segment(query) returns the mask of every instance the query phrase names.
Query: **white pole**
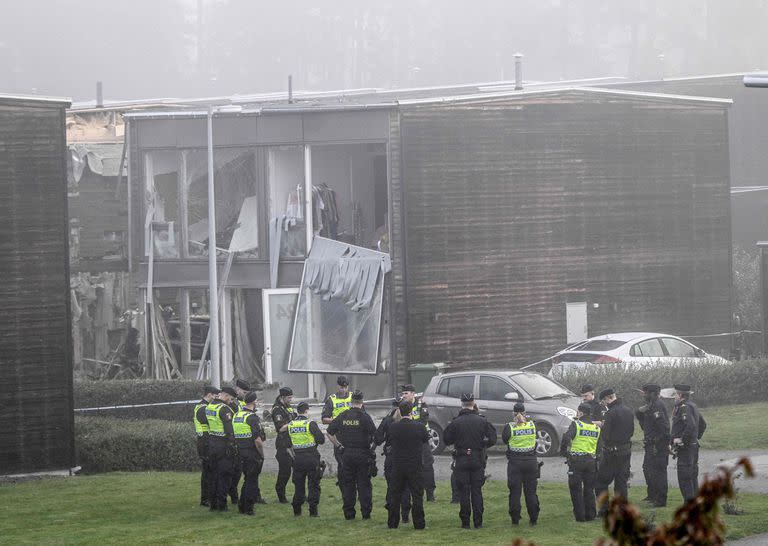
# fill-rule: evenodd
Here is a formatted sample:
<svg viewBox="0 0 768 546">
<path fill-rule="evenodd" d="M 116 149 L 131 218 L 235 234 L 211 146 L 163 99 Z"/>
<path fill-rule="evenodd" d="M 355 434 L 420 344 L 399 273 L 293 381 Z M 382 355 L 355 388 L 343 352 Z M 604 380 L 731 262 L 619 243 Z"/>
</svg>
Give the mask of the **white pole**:
<svg viewBox="0 0 768 546">
<path fill-rule="evenodd" d="M 215 204 L 214 177 L 213 142 L 213 107 L 209 105 L 207 119 L 208 174 L 208 213 L 209 231 L 208 235 L 209 263 L 209 312 L 210 354 L 211 358 L 210 373 L 210 381 L 214 387 L 220 387 L 221 379 L 219 352 L 220 348 L 219 341 L 218 285 L 217 278 L 216 231 Z"/>
</svg>

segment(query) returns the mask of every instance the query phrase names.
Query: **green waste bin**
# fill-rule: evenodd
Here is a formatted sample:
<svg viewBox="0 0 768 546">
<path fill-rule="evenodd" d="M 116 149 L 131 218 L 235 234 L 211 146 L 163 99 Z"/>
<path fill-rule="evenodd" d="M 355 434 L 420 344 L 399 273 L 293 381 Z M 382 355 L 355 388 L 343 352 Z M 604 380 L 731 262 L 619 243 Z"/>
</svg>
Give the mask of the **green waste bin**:
<svg viewBox="0 0 768 546">
<path fill-rule="evenodd" d="M 418 392 L 422 392 L 426 388 L 430 381 L 434 376 L 442 374 L 448 366 L 442 362 L 436 363 L 420 363 L 414 364 L 408 367 L 410 381 L 416 388 Z"/>
</svg>

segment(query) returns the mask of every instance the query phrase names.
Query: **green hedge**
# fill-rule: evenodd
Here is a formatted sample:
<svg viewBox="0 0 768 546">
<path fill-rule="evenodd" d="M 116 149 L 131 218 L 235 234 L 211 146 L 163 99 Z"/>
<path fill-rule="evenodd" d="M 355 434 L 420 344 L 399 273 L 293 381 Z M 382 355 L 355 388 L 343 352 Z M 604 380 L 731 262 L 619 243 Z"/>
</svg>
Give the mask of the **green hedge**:
<svg viewBox="0 0 768 546">
<path fill-rule="evenodd" d="M 81 466 L 84 473 L 94 473 L 118 471 L 186 471 L 197 470 L 200 465 L 196 449 L 196 437 L 192 423 L 180 423 L 161 420 L 149 420 L 135 421 L 97 416 L 75 416 L 75 423 L 77 464 Z"/>
<path fill-rule="evenodd" d="M 75 408 L 83 408 L 169 402 L 188 400 L 197 400 L 201 398 L 204 382 L 187 380 L 157 380 L 106 380 L 102 381 L 78 380 L 74 382 L 74 400 Z M 106 410 L 97 412 L 88 412 L 88 415 L 99 414 L 124 419 L 161 419 L 175 421 L 192 421 L 192 404 L 189 405 L 177 405 Z"/>
<path fill-rule="evenodd" d="M 692 400 L 702 407 L 718 405 L 754 402 L 768 400 L 768 360 L 747 360 L 726 364 L 711 363 L 696 365 L 663 366 L 646 369 L 626 369 L 609 365 L 593 366 L 585 370 L 569 374 L 560 382 L 578 394 L 582 385 L 588 383 L 594 385 L 597 391 L 608 387 L 615 388 L 617 395 L 635 407 L 642 405 L 642 394 L 634 390 L 647 383 L 658 383 L 662 388 L 669 387 L 676 383 L 690 384 L 694 391 Z"/>
</svg>

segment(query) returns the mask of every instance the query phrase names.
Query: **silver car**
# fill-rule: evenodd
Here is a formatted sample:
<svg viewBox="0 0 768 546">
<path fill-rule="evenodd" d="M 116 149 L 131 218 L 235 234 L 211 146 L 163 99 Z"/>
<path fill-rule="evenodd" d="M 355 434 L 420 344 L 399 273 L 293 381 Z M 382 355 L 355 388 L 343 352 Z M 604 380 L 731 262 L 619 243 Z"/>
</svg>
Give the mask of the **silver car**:
<svg viewBox="0 0 768 546">
<path fill-rule="evenodd" d="M 510 371 L 469 371 L 449 373 L 433 377 L 423 394 L 422 401 L 427 406 L 432 437 L 430 443 L 434 454 L 442 452 L 445 448 L 442 433 L 449 422 L 457 416 L 461 407 L 460 396 L 464 393 L 473 393 L 480 412 L 497 428 L 499 443 L 503 429 L 513 418 L 513 405 L 519 401 L 525 403 L 526 411 L 533 419 L 537 427 L 537 453 L 541 456 L 556 455 L 559 450 L 560 441 L 576 414 L 576 409 L 581 401 L 579 397 L 552 379 L 536 372 L 514 370 Z"/>
</svg>

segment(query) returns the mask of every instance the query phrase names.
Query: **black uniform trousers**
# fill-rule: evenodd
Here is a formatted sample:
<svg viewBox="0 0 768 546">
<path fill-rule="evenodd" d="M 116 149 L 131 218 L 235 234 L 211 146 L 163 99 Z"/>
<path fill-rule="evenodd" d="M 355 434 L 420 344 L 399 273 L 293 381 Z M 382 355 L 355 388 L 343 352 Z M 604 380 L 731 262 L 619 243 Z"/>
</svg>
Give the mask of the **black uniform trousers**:
<svg viewBox="0 0 768 546">
<path fill-rule="evenodd" d="M 431 497 L 434 493 L 436 486 L 434 471 L 434 457 L 428 442 L 423 445 L 422 452 L 422 461 L 423 481 L 425 492 L 426 490 Z"/>
<path fill-rule="evenodd" d="M 630 475 L 631 455 L 631 446 L 619 448 L 604 448 L 603 455 L 598 469 L 596 481 L 596 498 L 608 490 L 608 486 L 613 482 L 615 495 L 621 496 L 628 501 L 628 483 Z M 601 505 L 600 512 L 603 513 L 607 508 L 607 502 Z"/>
<path fill-rule="evenodd" d="M 225 510 L 227 507 L 227 497 L 232 481 L 232 475 L 234 467 L 234 450 L 227 439 L 211 436 L 209 438 L 209 458 L 211 473 L 211 480 L 209 483 L 209 492 L 211 496 L 210 505 L 211 510 Z"/>
<path fill-rule="evenodd" d="M 243 470 L 240 462 L 240 458 L 236 447 L 235 450 L 235 454 L 233 462 L 233 466 L 232 479 L 228 494 L 232 502 L 233 503 L 237 503 L 239 499 L 238 494 L 238 487 Z"/>
<path fill-rule="evenodd" d="M 384 464 L 384 476 L 387 483 L 387 502 L 385 509 L 389 510 L 389 492 L 393 486 L 393 476 L 394 474 L 392 458 L 386 454 Z M 400 496 L 400 507 L 403 521 L 407 521 L 411 510 L 411 492 L 406 484 Z"/>
<path fill-rule="evenodd" d="M 480 450 L 469 455 L 457 454 L 454 473 L 459 492 L 460 506 L 459 515 L 463 526 L 469 525 L 471 515 L 475 527 L 482 525 L 484 508 L 482 489 L 484 474 L 484 452 Z"/>
<path fill-rule="evenodd" d="M 398 462 L 392 465 L 392 477 L 387 492 L 388 514 L 388 528 L 395 528 L 399 527 L 402 495 L 406 489 L 410 490 L 412 501 L 412 521 L 415 529 L 425 529 L 423 470 L 420 464 L 403 464 Z"/>
<path fill-rule="evenodd" d="M 537 460 L 535 456 L 507 453 L 508 460 L 507 473 L 509 493 L 509 513 L 514 524 L 519 523 L 521 516 L 521 491 L 524 495 L 526 507 L 530 521 L 535 523 L 538 519 L 540 508 L 537 492 L 537 486 L 539 469 Z"/>
<path fill-rule="evenodd" d="M 568 482 L 575 520 L 581 522 L 594 520 L 596 516 L 596 500 L 595 495 L 596 465 L 595 458 L 587 455 L 581 456 L 570 456 L 568 463 L 569 468 L 568 475 Z"/>
<path fill-rule="evenodd" d="M 211 480 L 211 473 L 208 452 L 208 435 L 197 436 L 197 452 L 201 462 L 201 487 L 200 504 L 209 504 L 210 502 L 209 484 Z"/>
<path fill-rule="evenodd" d="M 643 470 L 645 480 L 647 487 L 647 496 L 650 501 L 656 504 L 666 505 L 668 493 L 668 487 L 667 470 L 669 454 L 666 443 L 661 444 L 647 444 L 644 449 Z"/>
<path fill-rule="evenodd" d="M 295 513 L 299 512 L 306 499 L 310 509 L 310 513 L 315 513 L 320 500 L 322 471 L 320 467 L 320 456 L 316 448 L 308 448 L 295 450 L 295 457 L 292 465 L 294 492 L 292 503 Z"/>
<path fill-rule="evenodd" d="M 346 448 L 341 455 L 344 469 L 342 486 L 343 510 L 345 518 L 350 519 L 354 518 L 356 513 L 355 507 L 357 496 L 359 495 L 361 515 L 365 517 L 370 516 L 372 509 L 372 488 L 370 472 L 372 460 L 370 450 L 366 449 Z"/>
<path fill-rule="evenodd" d="M 263 459 L 259 454 L 255 447 L 251 448 L 244 448 L 240 447 L 238 450 L 239 460 L 239 465 L 242 470 L 244 477 L 242 488 L 240 492 L 239 500 L 241 509 L 245 511 L 252 510 L 255 502 L 259 497 L 258 479 L 263 465 Z"/>
<path fill-rule="evenodd" d="M 684 500 L 686 502 L 694 498 L 698 492 L 698 477 L 699 469 L 698 465 L 699 451 L 699 446 L 697 442 L 691 445 L 678 447 L 677 458 L 677 472 L 679 487 Z"/>
<path fill-rule="evenodd" d="M 343 461 L 342 452 L 334 445 L 333 451 L 335 459 L 337 463 L 337 480 L 336 484 L 339 488 L 343 496 L 343 469 L 344 465 Z"/>
<path fill-rule="evenodd" d="M 275 457 L 278 463 L 278 472 L 276 480 L 275 488 L 278 498 L 286 497 L 286 486 L 291 477 L 293 461 L 287 447 L 277 447 Z"/>
</svg>

